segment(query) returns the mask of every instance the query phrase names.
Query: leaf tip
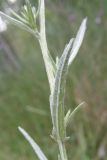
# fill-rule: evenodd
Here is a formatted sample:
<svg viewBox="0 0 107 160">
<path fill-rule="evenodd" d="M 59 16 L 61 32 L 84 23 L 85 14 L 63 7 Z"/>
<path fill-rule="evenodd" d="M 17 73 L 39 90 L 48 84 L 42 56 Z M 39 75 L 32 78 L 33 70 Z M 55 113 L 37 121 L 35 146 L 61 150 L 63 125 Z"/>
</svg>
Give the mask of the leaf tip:
<svg viewBox="0 0 107 160">
<path fill-rule="evenodd" d="M 85 28 L 87 28 L 87 24 L 88 18 L 86 16 L 83 20 L 83 24 Z"/>
<path fill-rule="evenodd" d="M 22 133 L 23 133 L 24 129 L 19 126 L 18 125 L 18 130 Z"/>
</svg>

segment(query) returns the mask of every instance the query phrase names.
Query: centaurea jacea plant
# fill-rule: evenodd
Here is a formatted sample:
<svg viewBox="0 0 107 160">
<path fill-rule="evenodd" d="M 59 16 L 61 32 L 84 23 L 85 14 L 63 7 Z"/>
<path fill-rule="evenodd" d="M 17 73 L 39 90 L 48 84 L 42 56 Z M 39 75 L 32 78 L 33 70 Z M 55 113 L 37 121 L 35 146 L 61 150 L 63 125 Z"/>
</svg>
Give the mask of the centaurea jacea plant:
<svg viewBox="0 0 107 160">
<path fill-rule="evenodd" d="M 78 32 L 75 38 L 72 38 L 67 45 L 66 45 L 61 57 L 60 58 L 56 57 L 56 62 L 54 62 L 53 58 L 52 58 L 48 48 L 46 37 L 45 22 L 45 5 L 44 0 L 39 0 L 38 6 L 37 10 L 33 5 L 33 8 L 28 0 L 26 0 L 26 4 L 23 8 L 20 14 L 15 13 L 12 9 L 11 12 L 13 16 L 9 16 L 2 12 L 0 12 L 0 15 L 12 23 L 29 32 L 34 35 L 34 37 L 38 39 L 42 53 L 45 66 L 50 88 L 50 99 L 49 97 L 50 103 L 50 109 L 53 127 L 51 136 L 55 141 L 58 145 L 59 150 L 58 159 L 59 160 L 68 160 L 67 154 L 66 151 L 65 142 L 70 138 L 68 137 L 67 136 L 66 129 L 76 111 L 84 104 L 82 103 L 76 107 L 74 111 L 72 113 L 69 109 L 67 113 L 65 113 L 64 97 L 65 95 L 66 80 L 68 69 L 69 67 L 72 63 L 75 58 L 82 43 L 86 29 L 86 23 L 87 19 L 86 18 L 83 20 Z M 20 132 L 21 132 L 30 144 L 34 150 L 40 160 L 47 160 L 46 156 L 44 154 L 40 148 L 37 144 L 30 136 L 25 130 L 20 127 L 19 128 Z M 38 26 L 37 24 L 37 18 L 39 22 Z"/>
</svg>

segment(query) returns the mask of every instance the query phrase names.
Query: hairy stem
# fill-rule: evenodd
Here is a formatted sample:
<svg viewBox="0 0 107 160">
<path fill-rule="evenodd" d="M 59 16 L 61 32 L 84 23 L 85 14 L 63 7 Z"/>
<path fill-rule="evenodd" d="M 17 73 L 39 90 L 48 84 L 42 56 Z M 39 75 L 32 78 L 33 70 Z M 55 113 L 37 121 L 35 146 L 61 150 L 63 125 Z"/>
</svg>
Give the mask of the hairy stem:
<svg viewBox="0 0 107 160">
<path fill-rule="evenodd" d="M 63 160 L 68 160 L 65 146 L 65 143 L 63 142 L 59 139 L 57 142 L 58 144 L 60 155 L 60 159 Z"/>
<path fill-rule="evenodd" d="M 39 41 L 42 52 L 43 57 L 45 65 L 48 78 L 50 89 L 52 92 L 54 81 L 54 73 L 53 75 L 54 71 L 54 68 L 53 68 L 49 54 L 49 52 L 47 44 L 46 36 L 45 23 L 45 7 L 44 0 L 42 0 L 38 3 L 42 3 L 40 5 L 40 14 L 39 18 L 40 24 L 40 36 Z"/>
</svg>

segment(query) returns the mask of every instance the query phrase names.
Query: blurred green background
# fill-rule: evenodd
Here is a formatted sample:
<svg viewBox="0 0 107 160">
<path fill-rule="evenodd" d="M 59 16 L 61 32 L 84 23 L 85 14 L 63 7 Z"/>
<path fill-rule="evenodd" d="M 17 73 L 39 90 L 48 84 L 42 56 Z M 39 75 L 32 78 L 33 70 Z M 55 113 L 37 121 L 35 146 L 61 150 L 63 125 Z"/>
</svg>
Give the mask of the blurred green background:
<svg viewBox="0 0 107 160">
<path fill-rule="evenodd" d="M 50 51 L 54 59 L 56 55 L 60 57 L 65 45 L 71 37 L 75 37 L 77 31 L 84 17 L 88 17 L 87 30 L 82 46 L 76 59 L 70 68 L 67 81 L 66 96 L 65 100 L 68 108 L 74 109 L 77 105 L 83 101 L 86 101 L 86 106 L 77 113 L 68 128 L 68 134 L 71 138 L 69 142 L 66 143 L 69 157 L 69 160 L 107 160 L 107 53 L 107 0 L 54 0 L 46 0 L 46 18 L 47 38 Z M 49 95 L 50 93 L 41 52 L 37 40 L 30 34 L 8 23 L 6 31 L 0 33 L 0 160 L 36 160 L 37 158 L 31 148 L 17 128 L 19 125 L 28 131 L 28 132 L 36 141 L 41 147 L 49 159 L 53 160 L 57 159 L 57 147 L 54 141 L 50 137 L 52 127 L 49 106 Z M 0 9 L 8 14 L 10 6 L 17 12 L 25 1 L 17 0 L 13 3 L 8 0 L 0 0 Z M 31 0 L 32 4 L 37 5 L 37 0 Z"/>
</svg>

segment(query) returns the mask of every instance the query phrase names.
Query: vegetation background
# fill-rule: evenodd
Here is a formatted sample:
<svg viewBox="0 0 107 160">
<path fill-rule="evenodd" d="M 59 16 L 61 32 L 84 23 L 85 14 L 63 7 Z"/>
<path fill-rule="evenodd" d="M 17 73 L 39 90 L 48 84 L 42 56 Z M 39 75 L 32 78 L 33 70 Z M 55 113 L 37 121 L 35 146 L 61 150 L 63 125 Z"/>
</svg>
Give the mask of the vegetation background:
<svg viewBox="0 0 107 160">
<path fill-rule="evenodd" d="M 83 18 L 87 16 L 88 20 L 86 35 L 83 44 L 75 61 L 70 69 L 67 82 L 66 103 L 68 108 L 74 109 L 80 102 L 85 101 L 87 106 L 76 114 L 68 129 L 68 134 L 71 138 L 69 142 L 67 142 L 67 147 L 69 159 L 76 160 L 107 160 L 107 53 L 107 0 L 95 0 L 91 1 L 87 0 L 46 0 L 46 18 L 47 38 L 50 50 L 53 57 L 61 55 L 65 45 L 71 37 L 75 37 L 76 33 Z M 49 105 L 49 88 L 40 49 L 38 43 L 33 36 L 18 28 L 10 24 L 8 24 L 6 32 L 0 32 L 0 160 L 32 160 L 37 159 L 30 146 L 19 132 L 17 128 L 19 125 L 26 129 L 30 134 L 38 143 L 44 151 L 49 159 L 53 160 L 57 159 L 57 149 L 56 145 L 50 137 L 52 125 L 51 123 Z M 0 9 L 5 12 L 9 13 L 8 7 L 12 7 L 17 12 L 25 1 L 21 0 L 16 0 L 15 4 L 5 0 L 0 0 Z M 31 0 L 32 4 L 37 5 L 37 0 Z"/>
</svg>

